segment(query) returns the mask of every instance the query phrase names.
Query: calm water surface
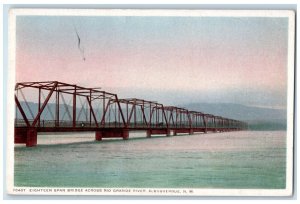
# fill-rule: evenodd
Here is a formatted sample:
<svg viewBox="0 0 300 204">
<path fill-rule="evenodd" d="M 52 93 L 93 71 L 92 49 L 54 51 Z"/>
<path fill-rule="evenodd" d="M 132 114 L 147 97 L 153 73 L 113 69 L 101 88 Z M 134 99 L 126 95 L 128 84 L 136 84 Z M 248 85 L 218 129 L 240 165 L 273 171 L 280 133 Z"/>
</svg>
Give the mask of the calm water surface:
<svg viewBox="0 0 300 204">
<path fill-rule="evenodd" d="M 38 135 L 38 146 L 34 148 L 27 148 L 23 145 L 15 145 L 15 186 L 42 187 L 120 187 L 153 188 L 274 188 L 285 188 L 286 148 L 286 131 L 242 131 L 240 132 L 214 133 L 172 136 L 171 137 L 159 136 L 147 139 L 145 133 L 130 133 L 130 140 L 124 141 L 119 139 L 115 140 L 107 139 L 101 142 L 94 141 L 94 133 L 50 135 Z"/>
</svg>

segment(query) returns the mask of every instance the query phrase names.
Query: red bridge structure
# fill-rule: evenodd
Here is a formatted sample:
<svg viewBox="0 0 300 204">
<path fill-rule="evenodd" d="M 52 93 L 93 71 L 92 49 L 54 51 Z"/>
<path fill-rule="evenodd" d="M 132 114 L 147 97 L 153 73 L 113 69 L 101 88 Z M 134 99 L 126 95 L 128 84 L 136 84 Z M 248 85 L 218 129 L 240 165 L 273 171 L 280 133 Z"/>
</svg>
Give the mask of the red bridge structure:
<svg viewBox="0 0 300 204">
<path fill-rule="evenodd" d="M 37 132 L 73 132 L 94 131 L 96 140 L 100 141 L 104 138 L 122 138 L 126 141 L 129 137 L 129 131 L 147 131 L 147 137 L 156 134 L 162 134 L 169 136 L 172 134 L 185 133 L 192 134 L 196 132 L 216 132 L 235 131 L 247 129 L 247 123 L 240 121 L 195 111 L 191 111 L 183 108 L 172 106 L 166 106 L 157 102 L 134 98 L 126 99 L 121 99 L 115 94 L 103 91 L 98 88 L 88 88 L 56 81 L 49 81 L 47 82 L 29 82 L 17 83 L 15 87 L 15 100 L 16 110 L 14 140 L 15 144 L 22 143 L 28 147 L 37 146 Z"/>
</svg>

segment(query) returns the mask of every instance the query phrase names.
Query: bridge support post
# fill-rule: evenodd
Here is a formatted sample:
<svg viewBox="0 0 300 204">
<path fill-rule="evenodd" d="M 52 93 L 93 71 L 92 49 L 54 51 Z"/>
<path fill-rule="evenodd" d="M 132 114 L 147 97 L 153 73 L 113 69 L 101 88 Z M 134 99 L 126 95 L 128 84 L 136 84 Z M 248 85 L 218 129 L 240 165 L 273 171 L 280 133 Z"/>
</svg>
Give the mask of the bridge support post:
<svg viewBox="0 0 300 204">
<path fill-rule="evenodd" d="M 151 138 L 151 130 L 147 130 L 146 135 L 147 133 L 147 138 Z"/>
<path fill-rule="evenodd" d="M 170 129 L 167 129 L 167 131 L 166 136 L 169 137 L 171 136 L 171 132 Z"/>
<path fill-rule="evenodd" d="M 151 130 L 147 130 L 147 138 L 151 138 L 151 135 L 154 134 L 160 135 L 165 134 L 167 135 L 165 136 L 170 136 L 170 129 L 149 129 Z"/>
<path fill-rule="evenodd" d="M 188 133 L 190 135 L 194 133 L 194 129 L 192 128 L 181 128 L 173 130 L 173 135 L 175 136 L 179 133 L 186 133 L 184 134 Z"/>
<path fill-rule="evenodd" d="M 32 147 L 37 145 L 37 129 L 35 128 L 22 128 L 20 129 L 16 128 L 14 134 L 14 143 L 17 144 L 26 144 L 26 147 Z"/>
<path fill-rule="evenodd" d="M 37 130 L 35 128 L 31 128 L 27 130 L 27 136 L 26 147 L 32 147 L 37 145 Z"/>
<path fill-rule="evenodd" d="M 96 131 L 95 134 L 95 140 L 97 141 L 101 141 L 102 139 L 102 132 L 100 131 Z"/>
<path fill-rule="evenodd" d="M 123 130 L 121 134 L 123 139 L 124 140 L 128 140 L 129 138 L 129 131 L 127 130 Z"/>
<path fill-rule="evenodd" d="M 100 130 L 95 132 L 95 139 L 96 141 L 100 141 L 104 138 L 123 138 L 124 140 L 128 140 L 129 138 L 129 131 L 128 129 L 120 130 L 121 129 L 115 130 L 111 130 L 111 129 L 109 130 Z"/>
</svg>

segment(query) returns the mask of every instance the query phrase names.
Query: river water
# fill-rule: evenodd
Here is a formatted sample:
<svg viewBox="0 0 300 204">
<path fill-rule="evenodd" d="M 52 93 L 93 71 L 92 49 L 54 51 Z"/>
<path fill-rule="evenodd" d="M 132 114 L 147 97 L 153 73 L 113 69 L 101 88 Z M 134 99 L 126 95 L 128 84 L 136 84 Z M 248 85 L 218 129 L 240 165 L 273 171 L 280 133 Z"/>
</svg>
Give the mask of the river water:
<svg viewBox="0 0 300 204">
<path fill-rule="evenodd" d="M 130 139 L 126 141 L 119 139 L 108 139 L 101 141 L 94 141 L 94 133 L 49 135 L 38 135 L 38 146 L 33 148 L 27 148 L 23 145 L 15 145 L 15 159 L 14 172 L 15 186 L 40 187 L 95 187 L 168 188 L 240 188 L 255 189 L 259 188 L 274 189 L 285 188 L 286 158 L 286 131 L 242 131 L 238 132 L 215 133 L 171 136 L 154 136 L 148 139 L 144 132 L 130 133 Z"/>
</svg>

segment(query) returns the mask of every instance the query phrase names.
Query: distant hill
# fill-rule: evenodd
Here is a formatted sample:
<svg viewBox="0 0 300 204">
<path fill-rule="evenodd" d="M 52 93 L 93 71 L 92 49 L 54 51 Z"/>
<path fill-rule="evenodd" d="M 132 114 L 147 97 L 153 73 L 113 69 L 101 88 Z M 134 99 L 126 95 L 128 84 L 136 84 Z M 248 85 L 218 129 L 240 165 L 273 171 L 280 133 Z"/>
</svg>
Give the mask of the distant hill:
<svg viewBox="0 0 300 204">
<path fill-rule="evenodd" d="M 248 106 L 243 105 L 239 104 L 227 103 L 192 103 L 188 104 L 179 105 L 180 107 L 184 107 L 190 110 L 199 111 L 212 114 L 230 118 L 247 122 L 249 125 L 249 129 L 256 130 L 282 130 L 286 129 L 286 109 L 278 109 L 264 108 Z"/>
<path fill-rule="evenodd" d="M 276 109 L 253 107 L 238 104 L 228 103 L 192 103 L 190 104 L 177 105 L 180 107 L 183 107 L 193 111 L 198 111 L 211 114 L 234 119 L 244 121 L 248 123 L 249 129 L 254 130 L 286 130 L 286 110 L 282 109 Z M 53 115 L 55 112 L 55 104 L 48 103 L 47 107 L 41 116 L 46 120 L 53 120 L 53 117 L 48 109 L 50 109 Z M 72 116 L 72 107 L 67 105 L 60 105 L 60 119 L 68 119 L 68 115 L 66 110 L 67 108 Z M 37 114 L 38 106 L 36 103 L 28 102 L 28 104 L 34 116 Z M 31 114 L 25 103 L 21 101 L 20 103 L 29 119 Z M 87 115 L 83 113 L 88 109 L 82 109 L 79 119 L 83 121 L 87 119 Z M 18 118 L 22 118 L 21 114 L 18 112 Z M 76 109 L 77 113 L 81 112 L 80 111 L 79 107 Z"/>
<path fill-rule="evenodd" d="M 179 105 L 179 107 L 184 107 L 190 110 L 199 111 L 206 113 L 209 113 L 214 115 L 218 115 L 226 117 L 233 118 L 239 120 L 274 120 L 272 119 L 279 120 L 286 119 L 286 110 L 282 109 L 278 109 L 264 108 L 248 106 L 238 104 L 228 103 L 193 103 L 191 104 L 187 104 Z"/>
</svg>

